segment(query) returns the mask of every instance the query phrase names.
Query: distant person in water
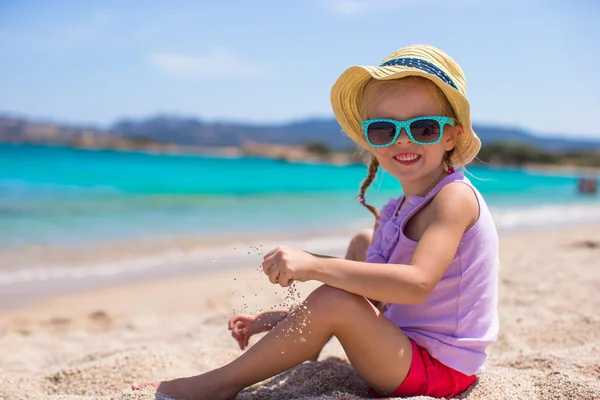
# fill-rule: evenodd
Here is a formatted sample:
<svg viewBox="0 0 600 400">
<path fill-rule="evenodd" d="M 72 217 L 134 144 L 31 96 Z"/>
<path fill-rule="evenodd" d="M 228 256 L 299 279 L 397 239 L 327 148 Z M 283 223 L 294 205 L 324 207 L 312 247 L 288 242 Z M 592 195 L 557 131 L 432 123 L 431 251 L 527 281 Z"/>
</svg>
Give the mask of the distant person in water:
<svg viewBox="0 0 600 400">
<path fill-rule="evenodd" d="M 293 282 L 318 281 L 322 283 L 301 305 L 270 323 L 270 331 L 229 364 L 202 374 L 168 381 L 133 384 L 133 390 L 150 385 L 158 397 L 193 400 L 232 400 L 244 388 L 279 374 L 317 355 L 333 335 L 339 340 L 352 366 L 374 397 L 400 397 L 423 396 L 451 398 L 463 392 L 473 384 L 484 368 L 488 347 L 496 341 L 498 332 L 498 235 L 490 212 L 483 197 L 459 168 L 471 162 L 480 150 L 481 142 L 472 128 L 464 74 L 458 64 L 444 52 L 431 46 L 417 45 L 402 48 L 392 53 L 378 66 L 352 66 L 342 73 L 331 90 L 331 101 L 336 118 L 345 133 L 371 155 L 368 174 L 361 187 L 359 199 L 378 218 L 365 261 L 363 253 L 343 258 L 316 255 L 292 247 L 277 247 L 264 255 L 262 267 L 270 282 L 287 288 Z M 389 201 L 380 212 L 365 201 L 365 192 L 376 176 L 380 166 L 400 183 L 403 195 Z M 373 300 L 385 304 L 384 312 L 374 305 Z M 249 344 L 244 336 L 238 336 L 244 348 Z M 238 325 L 251 326 L 235 320 L 231 329 Z"/>
<path fill-rule="evenodd" d="M 597 180 L 594 178 L 590 178 L 582 177 L 578 180 L 577 187 L 578 193 L 583 194 L 596 194 L 597 192 Z"/>
</svg>

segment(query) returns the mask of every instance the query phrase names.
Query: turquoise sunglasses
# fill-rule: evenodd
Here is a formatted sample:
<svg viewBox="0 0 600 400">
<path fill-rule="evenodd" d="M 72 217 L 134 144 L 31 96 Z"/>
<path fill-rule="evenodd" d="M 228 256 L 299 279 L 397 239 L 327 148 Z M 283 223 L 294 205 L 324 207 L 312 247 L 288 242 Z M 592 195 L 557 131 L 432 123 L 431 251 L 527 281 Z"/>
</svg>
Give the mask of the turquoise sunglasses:
<svg viewBox="0 0 600 400">
<path fill-rule="evenodd" d="M 389 119 L 376 119 L 366 120 L 362 122 L 362 128 L 365 134 L 366 139 L 370 146 L 377 147 L 384 147 L 389 146 L 397 141 L 403 128 L 412 142 L 421 145 L 429 145 L 438 143 L 441 140 L 444 127 L 447 124 L 455 127 L 455 119 L 442 116 L 423 116 L 404 121 Z"/>
</svg>

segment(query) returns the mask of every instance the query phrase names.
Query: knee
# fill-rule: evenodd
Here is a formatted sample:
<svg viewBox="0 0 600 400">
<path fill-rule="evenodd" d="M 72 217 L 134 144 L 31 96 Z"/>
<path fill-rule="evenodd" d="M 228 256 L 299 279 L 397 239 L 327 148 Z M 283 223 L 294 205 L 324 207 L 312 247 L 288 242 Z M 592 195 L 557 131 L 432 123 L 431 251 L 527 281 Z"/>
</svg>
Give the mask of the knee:
<svg viewBox="0 0 600 400">
<path fill-rule="evenodd" d="M 307 306 L 312 310 L 329 314 L 342 316 L 358 306 L 360 306 L 367 300 L 363 297 L 328 285 L 322 285 L 310 294 L 307 300 Z"/>
<path fill-rule="evenodd" d="M 374 230 L 370 228 L 369 229 L 365 229 L 358 232 L 352 239 L 352 243 L 354 243 L 358 246 L 367 247 L 371 244 Z"/>
<path fill-rule="evenodd" d="M 360 231 L 354 235 L 350 242 L 349 248 L 347 252 L 347 258 L 357 261 L 364 261 L 367 256 L 368 248 L 371 244 L 373 235 L 373 229 L 365 229 Z"/>
</svg>

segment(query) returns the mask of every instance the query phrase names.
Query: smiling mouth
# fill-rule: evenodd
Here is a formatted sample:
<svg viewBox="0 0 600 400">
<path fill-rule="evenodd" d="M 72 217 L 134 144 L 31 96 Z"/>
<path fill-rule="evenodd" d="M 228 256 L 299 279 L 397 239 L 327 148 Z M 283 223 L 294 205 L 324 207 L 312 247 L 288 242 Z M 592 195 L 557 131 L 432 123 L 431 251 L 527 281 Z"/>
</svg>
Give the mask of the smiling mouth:
<svg viewBox="0 0 600 400">
<path fill-rule="evenodd" d="M 416 154 L 411 154 L 409 155 L 399 155 L 392 157 L 397 161 L 398 161 L 402 163 L 411 163 L 416 161 L 421 158 L 421 156 Z"/>
</svg>

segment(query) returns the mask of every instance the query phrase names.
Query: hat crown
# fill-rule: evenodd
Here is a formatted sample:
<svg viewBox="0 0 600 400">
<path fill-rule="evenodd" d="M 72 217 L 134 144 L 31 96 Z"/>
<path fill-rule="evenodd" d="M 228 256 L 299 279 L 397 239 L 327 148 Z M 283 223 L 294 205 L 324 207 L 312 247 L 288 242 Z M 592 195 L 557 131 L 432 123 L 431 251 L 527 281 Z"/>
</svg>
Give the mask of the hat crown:
<svg viewBox="0 0 600 400">
<path fill-rule="evenodd" d="M 455 84 L 458 91 L 466 96 L 466 78 L 461 68 L 447 53 L 435 47 L 427 45 L 410 45 L 397 50 L 388 55 L 380 64 L 383 64 L 392 60 L 407 58 L 414 58 L 426 61 L 445 72 Z"/>
</svg>

